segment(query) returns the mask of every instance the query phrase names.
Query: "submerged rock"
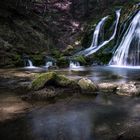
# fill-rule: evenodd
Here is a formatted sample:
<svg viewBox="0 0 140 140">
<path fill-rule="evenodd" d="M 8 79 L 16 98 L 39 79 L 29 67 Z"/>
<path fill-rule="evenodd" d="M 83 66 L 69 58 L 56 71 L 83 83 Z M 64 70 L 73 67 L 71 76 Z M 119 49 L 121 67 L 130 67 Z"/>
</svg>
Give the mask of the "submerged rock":
<svg viewBox="0 0 140 140">
<path fill-rule="evenodd" d="M 93 83 L 90 79 L 86 78 L 83 78 L 79 80 L 78 84 L 80 87 L 82 91 L 82 93 L 86 93 L 95 94 L 95 91 L 97 91 L 97 87 L 95 83 Z"/>
<path fill-rule="evenodd" d="M 50 88 L 46 88 L 36 91 L 35 91 L 30 94 L 33 99 L 42 100 L 44 100 L 50 98 L 56 97 L 58 93 L 55 91 L 55 88 L 51 87 L 52 88 L 48 87 Z"/>
<path fill-rule="evenodd" d="M 112 92 L 116 91 L 116 90 L 118 86 L 117 84 L 111 83 L 101 83 L 97 85 L 99 86 L 98 87 L 100 91 L 107 92 Z"/>
<path fill-rule="evenodd" d="M 128 96 L 136 96 L 140 94 L 140 90 L 139 86 L 137 86 L 135 82 L 128 82 L 130 83 L 125 83 L 118 86 L 117 90 L 117 94 L 119 95 Z"/>
</svg>

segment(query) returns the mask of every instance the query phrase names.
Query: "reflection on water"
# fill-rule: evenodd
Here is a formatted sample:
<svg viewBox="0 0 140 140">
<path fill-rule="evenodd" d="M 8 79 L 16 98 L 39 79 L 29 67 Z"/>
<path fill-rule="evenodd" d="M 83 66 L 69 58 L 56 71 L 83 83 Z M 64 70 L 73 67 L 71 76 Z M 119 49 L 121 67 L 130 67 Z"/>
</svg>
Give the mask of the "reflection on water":
<svg viewBox="0 0 140 140">
<path fill-rule="evenodd" d="M 15 93 L 10 91 L 6 89 L 0 89 L 0 123 L 1 121 L 5 121 L 5 120 L 14 118 L 17 114 L 22 113 L 24 113 L 25 112 L 27 108 L 29 108 L 30 105 L 26 102 L 22 101 L 20 97 L 15 94 Z"/>
<path fill-rule="evenodd" d="M 58 101 L 57 103 L 48 105 L 42 104 L 34 106 L 32 110 L 25 114 L 20 115 L 15 119 L 11 119 L 0 123 L 0 139 L 5 140 L 64 140 L 115 140 L 117 136 L 126 130 L 130 127 L 140 123 L 140 111 L 138 111 L 140 108 L 140 99 L 138 98 L 120 97 L 113 95 L 108 96 L 104 95 L 100 95 L 95 98 L 85 98 L 81 97 L 75 98 L 70 102 L 66 101 L 70 99 L 62 100 Z"/>
<path fill-rule="evenodd" d="M 96 82 L 111 82 L 109 81 L 118 82 L 125 82 L 133 80 L 138 81 L 140 80 L 139 76 L 140 70 L 140 69 L 134 69 L 122 68 L 118 68 L 106 66 L 98 66 L 94 67 L 85 67 L 84 70 L 80 70 L 80 69 L 76 71 L 72 71 L 68 73 L 67 72 L 66 70 L 65 73 L 71 76 L 73 75 L 76 76 L 85 76 L 91 79 Z"/>
<path fill-rule="evenodd" d="M 96 82 L 111 82 L 109 81 L 118 82 L 137 81 L 139 81 L 140 79 L 139 77 L 140 69 L 136 69 L 122 68 L 117 67 L 103 66 L 96 66 L 92 67 L 80 67 L 76 69 L 66 69 L 52 70 L 62 74 L 64 74 L 70 77 L 74 78 L 78 78 L 85 77 L 85 76 L 91 79 Z M 17 69 L 13 70 L 13 68 L 12 71 L 17 74 L 22 72 L 27 74 L 36 73 L 43 73 L 49 71 L 44 68 L 37 68 L 36 66 L 36 69 Z M 10 73 L 11 72 L 11 70 L 4 70 L 6 69 L 2 70 L 1 69 L 0 73 L 4 73 L 3 71 L 5 71 L 5 73 Z"/>
</svg>

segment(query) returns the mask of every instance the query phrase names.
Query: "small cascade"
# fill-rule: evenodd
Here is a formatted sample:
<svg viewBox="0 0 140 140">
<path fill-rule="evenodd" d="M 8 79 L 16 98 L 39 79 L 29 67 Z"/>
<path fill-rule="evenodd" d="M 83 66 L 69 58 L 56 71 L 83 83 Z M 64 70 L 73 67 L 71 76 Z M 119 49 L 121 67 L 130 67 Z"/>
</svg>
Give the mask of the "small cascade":
<svg viewBox="0 0 140 140">
<path fill-rule="evenodd" d="M 76 61 L 70 61 L 69 68 L 70 68 L 74 69 L 73 68 L 75 69 L 80 67 L 80 63 Z"/>
<path fill-rule="evenodd" d="M 115 52 L 113 57 L 109 63 L 109 65 L 113 66 L 122 67 L 136 67 L 140 66 L 140 11 L 138 11 L 132 20 L 128 28 L 124 34 L 120 43 L 118 46 L 117 50 Z"/>
<path fill-rule="evenodd" d="M 96 27 L 93 35 L 93 39 L 90 47 L 88 48 L 92 48 L 92 49 L 97 47 L 99 44 L 99 38 L 100 32 L 105 22 L 108 18 L 110 16 L 107 16 L 105 17 L 98 23 Z"/>
<path fill-rule="evenodd" d="M 101 48 L 106 45 L 112 40 L 114 39 L 116 34 L 119 21 L 120 17 L 120 14 L 121 10 L 117 10 L 116 13 L 116 18 L 114 31 L 111 37 L 107 40 L 106 40 L 99 44 L 99 35 L 102 30 L 104 23 L 105 23 L 109 16 L 104 17 L 98 24 L 95 29 L 93 36 L 93 40 L 92 41 L 91 46 L 83 51 L 82 51 L 78 54 L 81 54 L 87 56 L 88 56 L 96 52 Z"/>
<path fill-rule="evenodd" d="M 54 68 L 52 69 L 57 68 L 56 61 L 53 57 L 49 56 L 45 56 L 44 59 L 45 63 L 46 62 L 44 67 L 48 69 L 49 68 Z"/>
<path fill-rule="evenodd" d="M 26 62 L 26 68 L 35 68 L 35 66 L 33 66 L 33 64 L 31 60 L 29 59 L 27 59 Z"/>
<path fill-rule="evenodd" d="M 53 66 L 53 62 L 52 61 L 48 61 L 48 63 L 47 61 L 45 67 L 48 68 Z"/>
</svg>

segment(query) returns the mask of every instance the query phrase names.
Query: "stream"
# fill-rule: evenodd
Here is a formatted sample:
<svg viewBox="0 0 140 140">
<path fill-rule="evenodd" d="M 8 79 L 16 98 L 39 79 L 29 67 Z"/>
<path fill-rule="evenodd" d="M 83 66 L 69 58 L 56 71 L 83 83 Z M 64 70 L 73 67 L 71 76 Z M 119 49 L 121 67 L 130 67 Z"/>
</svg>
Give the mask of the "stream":
<svg viewBox="0 0 140 140">
<path fill-rule="evenodd" d="M 122 97 L 117 95 L 111 94 L 105 94 L 101 93 L 96 96 L 90 97 L 81 96 L 81 95 L 69 97 L 64 99 L 59 99 L 58 101 L 50 103 L 44 102 L 28 102 L 21 100 L 19 91 L 9 90 L 1 86 L 0 91 L 0 140 L 139 140 L 140 138 L 139 130 L 140 130 L 140 97 Z M 74 78 L 76 77 L 83 77 L 85 76 L 97 82 L 104 81 L 120 82 L 131 81 L 139 81 L 139 70 L 125 69 L 114 68 L 106 67 L 95 67 L 91 68 L 81 68 L 80 72 L 76 70 L 72 71 L 62 70 L 59 72 L 65 74 Z"/>
</svg>

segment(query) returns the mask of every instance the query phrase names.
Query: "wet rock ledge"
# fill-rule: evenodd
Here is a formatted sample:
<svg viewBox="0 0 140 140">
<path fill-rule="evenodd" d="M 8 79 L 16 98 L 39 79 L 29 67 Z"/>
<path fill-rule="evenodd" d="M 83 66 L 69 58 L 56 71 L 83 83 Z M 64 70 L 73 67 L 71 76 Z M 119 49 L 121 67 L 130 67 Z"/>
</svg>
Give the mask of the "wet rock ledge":
<svg viewBox="0 0 140 140">
<path fill-rule="evenodd" d="M 124 84 L 118 83 L 120 84 L 112 83 L 101 83 L 97 84 L 87 78 L 83 78 L 75 80 L 70 79 L 63 75 L 60 75 L 54 72 L 46 72 L 48 73 L 38 74 L 36 77 L 32 82 L 30 88 L 30 94 L 29 94 L 31 99 L 35 99 L 40 100 L 44 99 L 44 100 L 57 97 L 65 97 L 70 96 L 76 94 L 91 95 L 95 95 L 103 93 L 107 93 L 115 94 L 123 96 L 136 96 L 140 95 L 140 85 L 137 83 L 133 82 L 123 83 Z"/>
<path fill-rule="evenodd" d="M 57 97 L 64 97 L 71 96 L 75 94 L 83 94 L 90 95 L 94 95 L 98 94 L 95 92 L 98 90 L 96 85 L 90 80 L 85 78 L 83 79 L 78 80 L 74 80 L 70 79 L 63 75 L 60 75 L 54 72 L 49 72 L 41 74 L 40 74 L 36 76 L 36 77 L 32 82 L 30 89 L 31 90 L 30 95 L 29 93 L 31 99 L 35 99 L 39 100 L 42 99 L 44 100 Z"/>
<path fill-rule="evenodd" d="M 40 74 L 35 73 L 25 72 L 22 71 L 18 72 L 14 70 L 10 70 L 5 72 L 1 70 L 0 73 L 1 73 L 0 80 L 1 78 L 0 84 L 0 88 L 7 88 L 12 90 L 16 90 L 18 94 L 22 93 L 24 95 L 23 99 L 48 100 L 46 99 L 58 98 L 62 97 L 63 98 L 79 94 L 90 96 L 95 96 L 99 94 L 105 93 L 106 94 L 116 94 L 120 96 L 139 96 L 140 94 L 140 83 L 133 82 L 121 83 L 115 83 L 109 82 L 105 83 L 101 81 L 98 84 L 91 80 L 86 77 L 78 79 L 72 79 L 67 77 L 63 75 L 61 75 L 56 72 L 48 72 Z"/>
</svg>

